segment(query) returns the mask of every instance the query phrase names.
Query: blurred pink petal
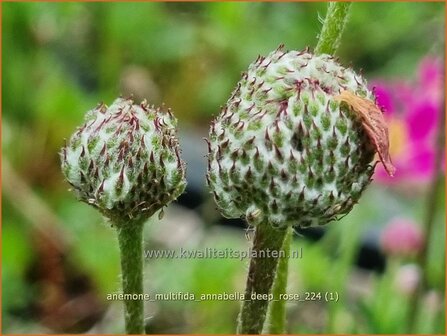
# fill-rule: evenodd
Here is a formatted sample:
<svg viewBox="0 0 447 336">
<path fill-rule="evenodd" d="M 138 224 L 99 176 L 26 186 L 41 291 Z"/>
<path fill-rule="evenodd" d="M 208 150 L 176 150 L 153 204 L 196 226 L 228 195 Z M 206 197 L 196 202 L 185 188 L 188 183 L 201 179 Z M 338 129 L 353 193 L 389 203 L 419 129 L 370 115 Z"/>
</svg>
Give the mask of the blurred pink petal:
<svg viewBox="0 0 447 336">
<path fill-rule="evenodd" d="M 434 168 L 435 153 L 433 148 L 419 148 L 419 150 L 410 157 L 408 161 L 409 170 L 411 174 L 419 177 L 420 178 L 429 178 Z"/>
<path fill-rule="evenodd" d="M 424 86 L 424 85 L 429 86 L 438 85 L 442 78 L 442 69 L 441 62 L 438 60 L 430 57 L 426 57 L 428 58 L 423 59 L 419 67 L 419 79 L 420 83 Z"/>
<path fill-rule="evenodd" d="M 416 254 L 423 248 L 423 234 L 420 228 L 415 223 L 408 219 L 402 218 L 396 218 L 389 222 L 383 231 L 381 237 L 381 246 L 383 251 L 390 256 L 410 257 Z"/>
<path fill-rule="evenodd" d="M 411 140 L 415 140 L 417 141 L 425 138 L 428 136 L 433 135 L 434 131 L 435 131 L 438 117 L 438 108 L 434 104 L 430 102 L 425 101 L 416 104 L 409 112 L 407 116 L 407 120 L 409 132 L 409 136 Z"/>
<path fill-rule="evenodd" d="M 386 116 L 387 116 L 391 115 L 394 111 L 392 99 L 387 88 L 382 84 L 378 83 L 374 83 L 375 94 L 377 99 L 377 105 L 382 108 L 385 115 Z"/>
<path fill-rule="evenodd" d="M 394 161 L 393 161 L 396 171 L 393 177 L 390 177 L 386 171 L 381 165 L 377 165 L 375 171 L 374 178 L 378 181 L 385 184 L 391 184 L 398 183 L 398 181 L 402 179 L 405 174 L 405 167 L 399 166 L 399 164 Z"/>
<path fill-rule="evenodd" d="M 440 60 L 430 57 L 421 60 L 416 78 L 412 81 L 407 81 L 400 79 L 389 81 L 378 80 L 373 83 L 375 90 L 378 104 L 383 106 L 389 111 L 385 113 L 389 130 L 390 140 L 390 150 L 391 158 L 397 170 L 394 178 L 387 177 L 384 170 L 378 165 L 374 176 L 381 183 L 393 185 L 421 185 L 427 183 L 432 177 L 434 173 L 434 159 L 435 137 L 443 102 L 444 91 L 443 84 L 443 70 Z"/>
<path fill-rule="evenodd" d="M 441 60 L 431 57 L 426 57 L 421 63 L 419 67 L 419 89 L 426 91 L 426 96 L 434 102 L 440 102 L 444 93 L 443 83 L 443 79 L 444 69 Z"/>
<path fill-rule="evenodd" d="M 403 81 L 398 79 L 393 84 L 390 88 L 395 101 L 396 108 L 399 112 L 399 115 L 405 114 L 405 113 L 412 105 L 416 96 L 416 93 L 412 84 Z"/>
</svg>

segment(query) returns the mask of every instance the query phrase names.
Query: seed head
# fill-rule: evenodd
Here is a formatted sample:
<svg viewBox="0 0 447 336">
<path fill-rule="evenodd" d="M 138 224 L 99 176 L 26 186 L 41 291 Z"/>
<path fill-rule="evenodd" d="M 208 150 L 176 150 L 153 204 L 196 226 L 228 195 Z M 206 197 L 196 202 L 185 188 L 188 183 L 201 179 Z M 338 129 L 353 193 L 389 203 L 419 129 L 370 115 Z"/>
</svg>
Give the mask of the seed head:
<svg viewBox="0 0 447 336">
<path fill-rule="evenodd" d="M 184 191 L 186 185 L 184 163 L 180 158 L 178 141 L 176 135 L 176 120 L 169 110 L 165 111 L 150 106 L 144 101 L 139 105 L 134 104 L 131 99 L 117 98 L 110 107 L 101 104 L 86 113 L 85 122 L 72 136 L 61 152 L 62 172 L 79 199 L 97 208 L 114 223 L 126 222 L 130 219 L 139 220 L 146 219 L 175 199 Z"/>
<path fill-rule="evenodd" d="M 374 147 L 367 135 L 357 114 L 344 104 L 334 98 L 346 89 L 361 97 L 374 101 L 373 93 L 368 90 L 365 79 L 351 69 L 342 67 L 331 55 L 314 55 L 307 51 L 284 51 L 281 46 L 266 57 L 259 56 L 243 75 L 220 114 L 213 122 L 210 131 L 208 161 L 208 184 L 223 215 L 232 218 L 244 216 L 253 224 L 268 222 L 275 226 L 296 225 L 302 226 L 321 225 L 348 213 L 359 199 L 362 192 L 370 182 L 374 168 L 371 162 L 374 156 Z"/>
</svg>

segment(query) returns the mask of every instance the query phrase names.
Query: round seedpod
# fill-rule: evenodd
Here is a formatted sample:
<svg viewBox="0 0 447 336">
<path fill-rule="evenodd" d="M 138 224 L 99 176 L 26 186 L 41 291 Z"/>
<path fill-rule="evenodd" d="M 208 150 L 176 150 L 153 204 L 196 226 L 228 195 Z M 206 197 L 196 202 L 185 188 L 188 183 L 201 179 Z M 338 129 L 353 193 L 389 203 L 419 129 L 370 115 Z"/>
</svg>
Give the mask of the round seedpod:
<svg viewBox="0 0 447 336">
<path fill-rule="evenodd" d="M 145 100 L 137 106 L 131 99 L 117 98 L 110 107 L 101 104 L 86 113 L 85 122 L 71 137 L 61 151 L 62 171 L 79 199 L 99 209 L 102 214 L 111 219 L 113 224 L 135 220 L 142 220 L 146 219 L 175 199 L 184 191 L 186 185 L 185 176 L 185 163 L 180 159 L 178 142 L 176 134 L 176 120 L 169 109 L 165 111 L 148 105 Z"/>
<path fill-rule="evenodd" d="M 244 73 L 226 104 L 211 126 L 209 138 L 208 169 L 207 180 L 216 202 L 223 215 L 230 218 L 245 217 L 250 224 L 256 225 L 261 222 L 267 222 L 274 226 L 296 225 L 303 227 L 325 224 L 349 212 L 371 180 L 374 168 L 371 163 L 374 157 L 375 149 L 358 116 L 348 105 L 335 99 L 341 92 L 347 90 L 360 97 L 374 101 L 374 94 L 368 89 L 365 79 L 351 69 L 343 67 L 330 55 L 315 55 L 308 51 L 285 51 L 281 46 L 266 57 L 259 56 Z"/>
</svg>

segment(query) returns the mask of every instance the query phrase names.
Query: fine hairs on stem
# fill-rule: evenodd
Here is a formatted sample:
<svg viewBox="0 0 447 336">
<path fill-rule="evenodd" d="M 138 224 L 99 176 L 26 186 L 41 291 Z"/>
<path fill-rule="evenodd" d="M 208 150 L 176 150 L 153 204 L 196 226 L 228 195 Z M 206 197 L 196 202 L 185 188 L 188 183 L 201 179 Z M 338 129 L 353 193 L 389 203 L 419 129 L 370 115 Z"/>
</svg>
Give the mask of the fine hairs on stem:
<svg viewBox="0 0 447 336">
<path fill-rule="evenodd" d="M 316 54 L 324 54 L 322 53 L 333 55 L 336 51 L 340 43 L 341 37 L 346 23 L 348 19 L 348 14 L 351 6 L 351 2 L 329 2 L 326 17 L 323 24 L 315 51 Z"/>
<path fill-rule="evenodd" d="M 137 223 L 125 223 L 117 228 L 121 260 L 122 280 L 123 293 L 130 294 L 143 294 L 143 288 L 143 222 Z M 144 321 L 143 300 L 135 300 L 133 298 L 124 300 L 125 310 L 126 311 L 125 318 L 126 332 L 130 334 L 144 334 Z"/>
<path fill-rule="evenodd" d="M 275 299 L 269 305 L 266 324 L 264 328 L 266 334 L 282 334 L 286 333 L 286 313 L 285 300 L 281 300 L 280 297 L 282 294 L 286 294 L 287 290 L 288 266 L 290 255 L 290 249 L 294 231 L 292 227 L 288 227 L 281 251 L 283 252 L 281 256 L 277 267 L 275 280 L 274 281 L 272 292 Z"/>
<path fill-rule="evenodd" d="M 258 256 L 251 259 L 247 279 L 245 295 L 240 314 L 237 332 L 240 334 L 259 334 L 263 327 L 269 301 L 265 296 L 270 293 L 275 277 L 279 254 L 261 255 L 267 251 L 276 252 L 280 251 L 287 233 L 288 229 L 286 228 L 278 230 L 268 225 L 258 225 L 256 228 L 252 249 Z"/>
</svg>

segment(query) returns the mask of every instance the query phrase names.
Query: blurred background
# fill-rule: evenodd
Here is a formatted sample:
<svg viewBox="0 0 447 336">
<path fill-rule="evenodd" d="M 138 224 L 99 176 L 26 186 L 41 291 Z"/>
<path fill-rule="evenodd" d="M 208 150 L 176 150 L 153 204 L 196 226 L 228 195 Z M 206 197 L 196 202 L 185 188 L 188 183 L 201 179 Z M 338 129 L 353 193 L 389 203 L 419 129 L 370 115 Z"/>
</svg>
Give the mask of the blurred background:
<svg viewBox="0 0 447 336">
<path fill-rule="evenodd" d="M 114 232 L 94 209 L 77 201 L 62 178 L 58 153 L 64 141 L 82 122 L 84 113 L 101 101 L 110 104 L 120 93 L 171 107 L 179 120 L 181 145 L 188 170 L 188 191 L 166 210 L 164 219 L 152 219 L 146 225 L 145 250 L 215 247 L 245 250 L 250 245 L 245 237 L 243 220 L 222 220 L 205 185 L 206 145 L 201 138 L 207 135 L 209 122 L 228 98 L 240 75 L 259 54 L 265 55 L 282 43 L 289 49 L 314 48 L 326 9 L 326 3 L 3 3 L 2 11 L 2 333 L 123 333 L 122 302 L 106 301 L 106 295 L 120 290 L 118 247 Z M 374 181 L 349 216 L 322 229 L 297 230 L 292 249 L 303 249 L 302 259 L 290 259 L 289 293 L 303 293 L 307 291 L 338 292 L 339 302 L 312 301 L 287 303 L 288 331 L 292 333 L 445 333 L 445 206 L 443 129 L 444 119 L 444 3 L 400 3 L 354 3 L 338 54 L 341 63 L 362 71 L 375 91 L 389 123 L 391 139 L 391 155 L 398 170 L 394 179 L 387 178 L 381 167 L 377 166 Z M 146 259 L 146 293 L 188 292 L 198 294 L 204 293 L 243 292 L 249 261 L 234 259 Z M 160 301 L 146 303 L 147 333 L 234 333 L 239 305 L 236 301 Z"/>
</svg>

